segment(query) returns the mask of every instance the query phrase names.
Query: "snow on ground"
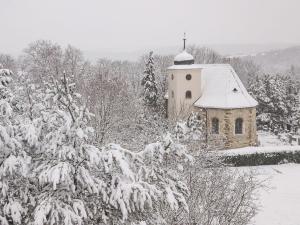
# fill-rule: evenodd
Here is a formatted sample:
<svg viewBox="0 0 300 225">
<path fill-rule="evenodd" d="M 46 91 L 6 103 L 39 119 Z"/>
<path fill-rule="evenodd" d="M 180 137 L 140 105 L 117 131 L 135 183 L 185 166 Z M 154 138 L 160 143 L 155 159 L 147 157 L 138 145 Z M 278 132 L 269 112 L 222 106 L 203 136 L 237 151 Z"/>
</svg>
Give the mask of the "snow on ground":
<svg viewBox="0 0 300 225">
<path fill-rule="evenodd" d="M 299 152 L 300 150 L 300 146 L 272 146 L 260 147 L 256 147 L 252 146 L 254 147 L 248 147 L 233 149 L 224 150 L 217 152 L 220 153 L 223 155 L 231 156 L 238 155 L 246 155 L 260 153 L 267 153 L 286 152 Z"/>
<path fill-rule="evenodd" d="M 289 138 L 290 134 L 288 133 L 281 133 L 280 135 L 276 135 L 270 132 L 264 131 L 257 131 L 259 146 L 271 146 L 286 145 L 299 146 L 297 138 L 298 139 L 300 138 L 299 134 L 293 134 L 291 143 L 289 143 Z"/>
<path fill-rule="evenodd" d="M 273 146 L 284 145 L 288 145 L 288 143 L 284 142 L 280 140 L 279 140 L 277 136 L 269 132 L 261 131 L 257 131 L 258 139 L 260 146 Z"/>
<path fill-rule="evenodd" d="M 258 138 L 260 145 L 258 146 L 254 146 L 239 148 L 220 151 L 217 152 L 223 155 L 240 155 L 247 154 L 266 153 L 287 152 L 291 152 L 300 151 L 300 145 L 291 145 L 286 142 L 279 140 L 277 136 L 271 133 L 267 132 L 259 131 L 258 134 Z"/>
<path fill-rule="evenodd" d="M 242 170 L 246 169 L 253 170 L 257 170 L 259 173 L 258 178 L 262 180 L 269 178 L 267 183 L 269 188 L 267 191 L 262 189 L 259 191 L 260 195 L 260 200 L 261 208 L 259 212 L 255 217 L 253 221 L 252 225 L 300 225 L 300 181 L 299 177 L 300 171 L 300 164 L 281 164 L 283 165 L 248 167 L 243 167 L 237 168 Z"/>
<path fill-rule="evenodd" d="M 265 183 L 269 188 L 259 190 L 260 198 L 259 196 L 260 206 L 260 210 L 253 220 L 252 225 L 300 225 L 300 164 L 282 164 L 280 165 L 246 167 L 237 167 L 238 170 L 255 170 L 260 175 L 257 175 L 260 180 L 269 180 Z M 222 151 L 222 154 L 250 154 L 254 152 L 267 152 L 290 151 L 300 151 L 300 146 L 292 146 L 287 143 L 280 140 L 273 134 L 266 132 L 258 132 L 258 136 L 260 143 L 260 147 L 249 147 Z"/>
</svg>

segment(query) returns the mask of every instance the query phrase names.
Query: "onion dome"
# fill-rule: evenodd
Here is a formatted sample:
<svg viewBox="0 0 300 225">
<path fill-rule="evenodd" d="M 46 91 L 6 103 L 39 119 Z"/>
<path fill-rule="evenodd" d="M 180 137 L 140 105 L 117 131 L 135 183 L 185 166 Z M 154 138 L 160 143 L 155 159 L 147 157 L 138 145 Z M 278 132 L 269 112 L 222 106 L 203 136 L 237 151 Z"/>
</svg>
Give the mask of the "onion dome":
<svg viewBox="0 0 300 225">
<path fill-rule="evenodd" d="M 182 52 L 175 56 L 174 61 L 174 65 L 187 65 L 194 64 L 194 59 L 192 55 L 186 52 L 186 50 L 183 50 Z"/>
</svg>

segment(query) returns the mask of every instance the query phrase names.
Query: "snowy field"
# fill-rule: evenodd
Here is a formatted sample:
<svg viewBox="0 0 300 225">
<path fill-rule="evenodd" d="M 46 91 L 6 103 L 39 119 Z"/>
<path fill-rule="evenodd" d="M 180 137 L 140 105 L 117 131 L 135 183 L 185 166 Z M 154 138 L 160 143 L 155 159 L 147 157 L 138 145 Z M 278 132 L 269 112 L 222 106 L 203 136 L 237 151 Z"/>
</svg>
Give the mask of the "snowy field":
<svg viewBox="0 0 300 225">
<path fill-rule="evenodd" d="M 238 170 L 254 170 L 259 174 L 258 176 L 259 180 L 267 180 L 266 184 L 269 187 L 265 190 L 259 190 L 260 198 L 260 210 L 253 220 L 252 225 L 300 225 L 300 164 L 283 164 L 281 165 L 260 166 L 250 167 L 239 167 Z M 239 154 L 244 153 L 248 154 L 251 152 L 265 152 L 288 151 L 300 151 L 300 146 L 292 146 L 287 143 L 280 140 L 273 134 L 266 132 L 258 132 L 258 136 L 260 143 L 260 147 L 252 147 L 237 149 L 227 150 L 225 154 Z"/>
<path fill-rule="evenodd" d="M 259 179 L 263 180 L 269 178 L 268 183 L 269 190 L 260 190 L 260 211 L 255 217 L 253 221 L 252 225 L 300 225 L 300 164 L 283 164 L 281 165 L 268 166 L 248 167 L 247 169 L 253 169 L 259 171 Z M 240 169 L 245 170 L 245 166 L 244 168 L 238 168 Z"/>
</svg>

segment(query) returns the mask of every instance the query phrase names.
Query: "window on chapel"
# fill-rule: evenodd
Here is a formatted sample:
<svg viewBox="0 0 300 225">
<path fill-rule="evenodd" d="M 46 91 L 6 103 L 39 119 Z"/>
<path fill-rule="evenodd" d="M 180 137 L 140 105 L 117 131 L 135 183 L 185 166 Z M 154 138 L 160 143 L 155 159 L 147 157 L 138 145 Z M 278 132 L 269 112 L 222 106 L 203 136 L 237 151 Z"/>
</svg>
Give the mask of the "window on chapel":
<svg viewBox="0 0 300 225">
<path fill-rule="evenodd" d="M 192 94 L 191 91 L 186 91 L 185 97 L 187 98 L 185 99 L 191 99 L 192 98 Z"/>
<path fill-rule="evenodd" d="M 213 118 L 212 121 L 212 134 L 219 134 L 219 119 L 217 118 Z"/>
<path fill-rule="evenodd" d="M 235 134 L 242 134 L 243 132 L 243 119 L 242 118 L 238 118 L 237 120 L 236 118 L 235 125 Z"/>
</svg>

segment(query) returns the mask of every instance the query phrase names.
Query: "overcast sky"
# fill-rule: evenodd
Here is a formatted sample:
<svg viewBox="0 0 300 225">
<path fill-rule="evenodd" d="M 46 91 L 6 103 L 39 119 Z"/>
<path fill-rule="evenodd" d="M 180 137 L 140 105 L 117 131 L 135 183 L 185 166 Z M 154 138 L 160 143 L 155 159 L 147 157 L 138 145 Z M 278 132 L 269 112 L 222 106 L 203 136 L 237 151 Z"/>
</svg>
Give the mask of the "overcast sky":
<svg viewBox="0 0 300 225">
<path fill-rule="evenodd" d="M 204 44 L 258 44 L 287 43 L 296 44 L 300 43 L 300 0 L 147 0 L 21 0 L 0 0 L 0 52 L 13 53 L 20 51 L 31 42 L 38 39 L 47 39 L 65 45 L 69 43 L 83 50 L 98 50 L 103 49 L 115 51 L 128 51 L 151 47 L 164 47 L 180 45 L 184 30 L 187 34 L 189 43 Z"/>
</svg>

